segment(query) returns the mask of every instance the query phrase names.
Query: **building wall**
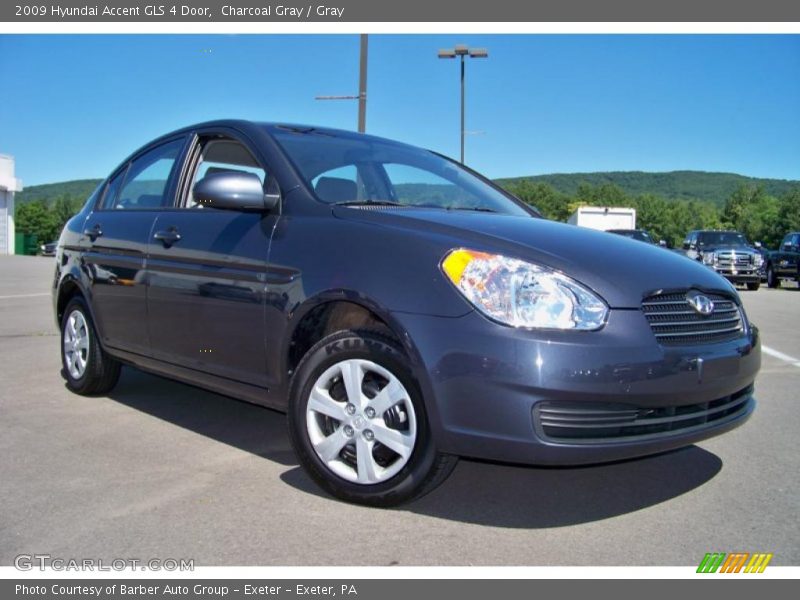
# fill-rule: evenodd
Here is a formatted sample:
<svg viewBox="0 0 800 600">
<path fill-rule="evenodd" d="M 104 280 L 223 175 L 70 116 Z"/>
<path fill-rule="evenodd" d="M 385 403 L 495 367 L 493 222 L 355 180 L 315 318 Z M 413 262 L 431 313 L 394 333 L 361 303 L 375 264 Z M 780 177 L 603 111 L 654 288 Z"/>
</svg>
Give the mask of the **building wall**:
<svg viewBox="0 0 800 600">
<path fill-rule="evenodd" d="M 4 191 L 0 191 L 0 255 L 7 254 L 13 254 L 13 227 L 9 227 L 8 219 L 9 209 L 9 199 L 10 193 Z M 9 244 L 9 238 L 11 238 L 11 244 Z"/>
<path fill-rule="evenodd" d="M 0 154 L 0 255 L 14 254 L 15 238 L 14 215 L 14 193 L 22 190 L 22 182 L 14 177 L 14 159 L 10 156 Z"/>
</svg>

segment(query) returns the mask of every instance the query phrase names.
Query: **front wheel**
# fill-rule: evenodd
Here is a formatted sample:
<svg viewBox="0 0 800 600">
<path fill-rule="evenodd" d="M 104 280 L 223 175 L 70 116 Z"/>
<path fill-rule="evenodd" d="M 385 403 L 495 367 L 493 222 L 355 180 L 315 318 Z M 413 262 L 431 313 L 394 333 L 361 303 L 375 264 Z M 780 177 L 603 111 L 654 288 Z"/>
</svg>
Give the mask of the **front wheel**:
<svg viewBox="0 0 800 600">
<path fill-rule="evenodd" d="M 751 291 L 757 291 L 760 287 L 760 281 L 756 281 L 758 282 L 749 282 L 745 285 L 747 285 L 747 289 Z"/>
<path fill-rule="evenodd" d="M 296 370 L 290 391 L 289 431 L 292 444 L 303 467 L 322 488 L 340 499 L 370 506 L 387 507 L 403 503 L 429 492 L 445 480 L 455 466 L 457 458 L 437 451 L 432 439 L 424 405 L 404 353 L 388 338 L 376 333 L 345 331 L 326 337 L 309 350 Z"/>
<path fill-rule="evenodd" d="M 771 265 L 767 267 L 767 284 L 769 288 L 775 288 L 779 287 L 779 281 L 775 275 L 774 271 Z"/>
</svg>

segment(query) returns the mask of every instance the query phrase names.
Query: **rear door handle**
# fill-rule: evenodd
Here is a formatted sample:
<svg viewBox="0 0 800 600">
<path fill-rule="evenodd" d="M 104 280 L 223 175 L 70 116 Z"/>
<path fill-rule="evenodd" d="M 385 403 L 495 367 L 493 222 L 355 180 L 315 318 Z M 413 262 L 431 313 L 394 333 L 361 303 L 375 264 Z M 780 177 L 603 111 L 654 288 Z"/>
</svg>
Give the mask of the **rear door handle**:
<svg viewBox="0 0 800 600">
<path fill-rule="evenodd" d="M 154 234 L 154 239 L 161 241 L 165 248 L 169 248 L 175 243 L 182 239 L 180 234 L 176 227 L 172 227 L 166 230 L 160 230 Z"/>
<path fill-rule="evenodd" d="M 99 237 L 103 235 L 103 233 L 99 224 L 96 224 L 95 226 L 89 229 L 85 229 L 82 233 L 86 236 L 93 242 Z"/>
</svg>

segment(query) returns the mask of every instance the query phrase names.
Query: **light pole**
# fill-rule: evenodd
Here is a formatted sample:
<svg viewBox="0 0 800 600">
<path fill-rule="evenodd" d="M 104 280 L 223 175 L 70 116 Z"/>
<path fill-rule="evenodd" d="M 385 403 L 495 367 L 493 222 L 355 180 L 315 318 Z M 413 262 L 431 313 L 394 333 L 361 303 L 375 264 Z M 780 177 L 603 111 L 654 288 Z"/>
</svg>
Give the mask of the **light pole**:
<svg viewBox="0 0 800 600">
<path fill-rule="evenodd" d="M 367 74 L 368 52 L 368 34 L 361 34 L 360 39 L 359 84 L 359 92 L 357 96 L 352 95 L 324 96 L 316 96 L 315 100 L 358 100 L 358 131 L 363 134 L 366 129 L 366 113 L 367 91 Z"/>
<path fill-rule="evenodd" d="M 465 161 L 465 57 L 476 58 L 488 58 L 488 51 L 484 48 L 470 48 L 465 45 L 457 45 L 451 49 L 443 49 L 438 51 L 438 58 L 443 59 L 453 59 L 458 56 L 460 61 L 461 110 L 460 141 L 460 160 L 463 165 Z"/>
</svg>

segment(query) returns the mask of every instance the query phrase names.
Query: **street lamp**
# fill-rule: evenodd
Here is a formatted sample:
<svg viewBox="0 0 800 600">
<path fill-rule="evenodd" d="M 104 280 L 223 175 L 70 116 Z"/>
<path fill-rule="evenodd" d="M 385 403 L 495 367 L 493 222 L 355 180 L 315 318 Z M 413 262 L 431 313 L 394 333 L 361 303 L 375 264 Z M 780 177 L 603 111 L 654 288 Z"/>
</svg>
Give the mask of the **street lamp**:
<svg viewBox="0 0 800 600">
<path fill-rule="evenodd" d="M 461 96 L 461 112 L 460 141 L 461 145 L 460 152 L 460 159 L 462 164 L 464 164 L 465 132 L 465 57 L 476 58 L 488 58 L 488 51 L 484 48 L 470 48 L 465 45 L 457 45 L 451 49 L 443 49 L 438 51 L 438 58 L 443 59 L 449 59 L 460 58 L 460 74 Z"/>
</svg>

